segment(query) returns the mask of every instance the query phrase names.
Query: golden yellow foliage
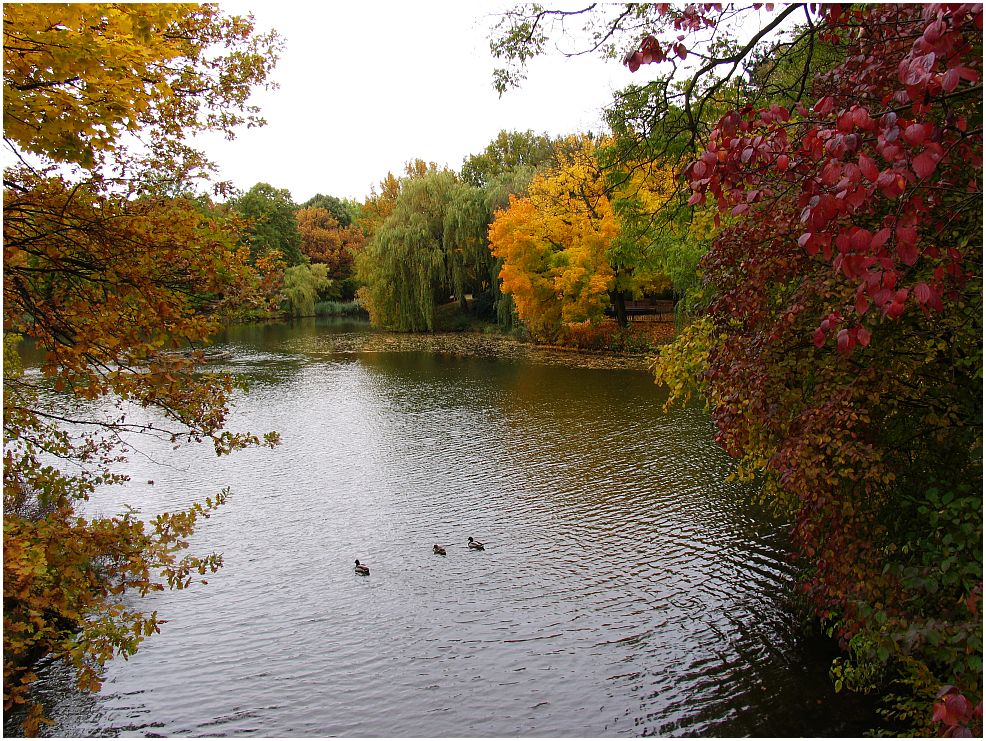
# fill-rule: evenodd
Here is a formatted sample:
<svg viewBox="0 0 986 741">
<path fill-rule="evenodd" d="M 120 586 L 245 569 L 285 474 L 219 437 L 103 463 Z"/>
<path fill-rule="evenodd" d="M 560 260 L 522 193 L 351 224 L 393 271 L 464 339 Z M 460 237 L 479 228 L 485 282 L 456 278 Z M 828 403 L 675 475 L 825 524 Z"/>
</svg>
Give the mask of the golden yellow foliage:
<svg viewBox="0 0 986 741">
<path fill-rule="evenodd" d="M 504 260 L 500 273 L 502 291 L 513 295 L 518 315 L 534 336 L 540 339 L 552 339 L 562 325 L 600 319 L 609 300 L 608 295 L 614 284 L 614 275 L 606 254 L 620 231 L 594 155 L 594 145 L 586 140 L 580 148 L 562 159 L 558 167 L 533 179 L 526 198 L 511 197 L 509 208 L 498 213 L 488 232 L 493 255 Z"/>
<path fill-rule="evenodd" d="M 59 657 L 75 668 L 80 689 L 96 690 L 101 666 L 115 654 L 130 655 L 144 637 L 156 631 L 157 615 L 145 615 L 127 594 L 190 586 L 193 574 L 218 569 L 220 556 L 179 556 L 197 520 L 221 504 L 225 496 L 141 523 L 133 514 L 85 519 L 74 508 L 104 485 L 122 481 L 118 443 L 121 431 L 153 431 L 170 435 L 172 442 L 211 440 L 218 454 L 263 442 L 256 436 L 224 429 L 235 380 L 228 375 L 200 372 L 201 353 L 176 356 L 162 350 L 206 343 L 229 308 L 264 290 L 263 281 L 248 264 L 239 224 L 202 201 L 168 196 L 167 184 L 183 189 L 188 172 L 205 168 L 206 160 L 183 143 L 186 135 L 209 128 L 230 134 L 238 123 L 259 121 L 246 101 L 252 86 L 263 83 L 277 56 L 277 35 L 254 36 L 251 19 L 223 16 L 216 5 L 178 4 L 4 4 L 4 131 L 6 142 L 33 165 L 4 170 L 4 330 L 31 338 L 45 355 L 41 376 L 22 374 L 14 341 L 4 337 L 4 712 L 30 704 L 31 665 L 42 656 Z M 124 415 L 91 413 L 67 430 L 45 400 L 51 390 L 78 398 L 128 401 L 159 410 L 162 422 L 140 426 Z M 35 733 L 45 718 L 36 702 L 26 711 L 25 732 Z M 149 147 L 138 155 L 125 146 L 131 132 Z M 262 441 L 276 445 L 275 433 Z"/>
<path fill-rule="evenodd" d="M 5 3 L 3 8 L 4 80 L 4 135 L 26 151 L 90 168 L 119 146 L 122 133 L 150 130 L 155 141 L 180 142 L 190 131 L 208 129 L 230 133 L 241 123 L 262 123 L 246 100 L 254 83 L 264 79 L 277 60 L 277 34 L 253 35 L 252 18 L 223 17 L 217 5 L 189 3 L 80 4 L 70 3 Z M 221 45 L 235 51 L 235 55 L 205 55 Z"/>
</svg>

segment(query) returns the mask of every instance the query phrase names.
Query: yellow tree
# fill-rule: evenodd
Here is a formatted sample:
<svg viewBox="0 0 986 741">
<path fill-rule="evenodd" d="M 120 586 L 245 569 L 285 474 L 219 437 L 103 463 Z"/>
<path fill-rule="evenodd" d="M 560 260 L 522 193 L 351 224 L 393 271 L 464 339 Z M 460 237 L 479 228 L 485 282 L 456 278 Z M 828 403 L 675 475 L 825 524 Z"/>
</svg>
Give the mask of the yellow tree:
<svg viewBox="0 0 986 741">
<path fill-rule="evenodd" d="M 264 82 L 278 55 L 277 35 L 255 35 L 251 18 L 226 17 L 212 4 L 4 4 L 4 135 L 25 165 L 4 171 L 4 473 L 4 712 L 27 707 L 25 732 L 36 732 L 44 712 L 30 697 L 33 661 L 44 656 L 60 658 L 76 669 L 80 688 L 98 688 L 100 667 L 115 654 L 132 654 L 143 637 L 157 631 L 157 614 L 145 615 L 126 594 L 190 586 L 193 575 L 218 568 L 221 557 L 182 555 L 195 521 L 224 500 L 224 494 L 182 512 L 162 514 L 145 523 L 130 515 L 87 518 L 76 507 L 104 485 L 123 480 L 116 441 L 122 432 L 162 433 L 175 442 L 210 440 L 219 454 L 262 442 L 255 435 L 230 432 L 224 425 L 235 383 L 228 376 L 198 372 L 197 356 L 177 358 L 160 351 L 203 345 L 238 299 L 257 293 L 258 283 L 236 223 L 199 200 L 166 195 L 188 189 L 187 177 L 208 171 L 206 159 L 183 143 L 195 131 L 218 130 L 231 136 L 237 125 L 261 122 L 246 101 L 251 88 Z M 159 411 L 154 423 L 134 424 L 120 411 L 107 417 L 82 412 L 70 419 L 44 402 L 51 390 L 81 399 L 132 402 Z M 45 354 L 41 379 L 20 372 L 16 336 L 30 336 Z"/>
<path fill-rule="evenodd" d="M 609 263 L 608 253 L 620 231 L 610 200 L 605 193 L 604 180 L 595 158 L 595 145 L 585 138 L 570 153 L 561 154 L 559 166 L 533 178 L 526 198 L 511 197 L 509 207 L 497 214 L 488 232 L 492 254 L 504 261 L 500 273 L 502 291 L 513 295 L 518 315 L 535 338 L 553 340 L 563 325 L 599 321 L 609 303 L 609 293 L 615 282 L 615 274 Z"/>
<path fill-rule="evenodd" d="M 215 4 L 24 4 L 4 6 L 4 135 L 24 151 L 89 168 L 114 160 L 129 165 L 129 175 L 136 163 L 123 146 L 123 133 L 142 133 L 152 149 L 141 165 L 173 165 L 177 153 L 199 166 L 206 164 L 199 154 L 182 145 L 183 138 L 196 130 L 215 130 L 231 136 L 238 126 L 263 124 L 256 108 L 246 103 L 254 86 L 262 84 L 278 58 L 280 42 L 276 34 L 255 35 L 251 17 L 223 16 Z M 230 50 L 225 54 L 210 56 L 210 47 Z"/>
</svg>

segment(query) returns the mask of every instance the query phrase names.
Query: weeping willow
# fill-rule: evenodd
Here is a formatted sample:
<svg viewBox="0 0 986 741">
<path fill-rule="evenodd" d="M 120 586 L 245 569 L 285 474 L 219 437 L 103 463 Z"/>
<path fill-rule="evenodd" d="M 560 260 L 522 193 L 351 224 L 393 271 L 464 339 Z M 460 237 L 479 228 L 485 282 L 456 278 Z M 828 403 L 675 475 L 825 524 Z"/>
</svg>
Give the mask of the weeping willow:
<svg viewBox="0 0 986 741">
<path fill-rule="evenodd" d="M 455 175 L 447 170 L 408 179 L 403 183 L 393 211 L 380 226 L 357 261 L 357 276 L 365 285 L 363 299 L 375 324 L 401 331 L 434 331 L 435 306 L 448 299 L 454 289 L 450 280 L 444 233 L 446 207 L 456 183 Z"/>
<path fill-rule="evenodd" d="M 496 210 L 508 206 L 508 194 L 524 192 L 529 182 L 534 168 L 523 167 L 497 177 L 481 188 L 464 182 L 450 170 L 431 170 L 402 179 L 393 211 L 376 230 L 356 261 L 357 279 L 363 284 L 358 297 L 375 325 L 401 331 L 435 331 L 436 306 L 455 300 L 464 313 L 467 309 L 466 295 L 490 294 L 496 315 L 503 326 L 512 326 L 513 310 L 510 296 L 500 292 L 500 262 L 489 252 L 488 229 Z"/>
<path fill-rule="evenodd" d="M 282 292 L 287 301 L 290 315 L 297 317 L 315 316 L 315 304 L 321 293 L 332 287 L 333 282 L 328 276 L 328 267 L 324 264 L 301 264 L 287 269 L 284 274 L 284 281 Z"/>
</svg>

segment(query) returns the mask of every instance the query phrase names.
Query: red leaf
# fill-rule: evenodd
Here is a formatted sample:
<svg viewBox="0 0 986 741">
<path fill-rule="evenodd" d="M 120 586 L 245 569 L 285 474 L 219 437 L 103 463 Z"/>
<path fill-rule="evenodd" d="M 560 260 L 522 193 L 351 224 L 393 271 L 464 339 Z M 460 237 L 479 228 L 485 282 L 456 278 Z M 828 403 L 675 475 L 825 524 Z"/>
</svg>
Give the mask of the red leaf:
<svg viewBox="0 0 986 741">
<path fill-rule="evenodd" d="M 880 173 L 876 180 L 878 187 L 884 188 L 893 184 L 896 179 L 896 174 L 893 170 L 889 169 L 881 172 Z"/>
<path fill-rule="evenodd" d="M 917 262 L 919 255 L 916 245 L 902 242 L 898 242 L 897 247 L 897 255 L 907 266 L 912 266 Z"/>
<path fill-rule="evenodd" d="M 955 68 L 957 73 L 961 78 L 971 82 L 976 82 L 979 78 L 979 73 L 972 69 L 963 66 Z"/>
<path fill-rule="evenodd" d="M 731 212 L 733 216 L 738 216 L 743 214 L 747 212 L 750 207 L 748 203 L 742 203 L 737 205 L 733 208 Z"/>
<path fill-rule="evenodd" d="M 884 228 L 875 233 L 870 243 L 870 249 L 877 250 L 883 246 L 889 239 L 892 234 L 892 230 L 889 228 Z"/>
<path fill-rule="evenodd" d="M 813 108 L 813 110 L 821 115 L 826 115 L 832 111 L 835 104 L 835 100 L 833 96 L 825 96 L 818 101 Z"/>
<path fill-rule="evenodd" d="M 853 250 L 860 252 L 864 250 L 869 246 L 872 239 L 872 234 L 867 230 L 863 229 L 859 229 L 850 237 L 850 243 Z"/>
<path fill-rule="evenodd" d="M 875 162 L 870 158 L 865 155 L 860 155 L 859 160 L 859 168 L 864 177 L 865 177 L 871 182 L 876 182 L 876 181 L 880 174 Z"/>
<path fill-rule="evenodd" d="M 934 65 L 936 57 L 934 51 L 927 54 L 912 58 L 909 63 L 906 58 L 901 64 L 901 68 L 899 71 L 899 78 L 900 82 L 907 86 L 918 85 L 926 81 Z"/>
<path fill-rule="evenodd" d="M 694 205 L 702 203 L 705 201 L 705 197 L 704 193 L 700 192 L 696 192 L 688 199 L 688 205 L 694 206 Z"/>
<path fill-rule="evenodd" d="M 782 154 L 777 159 L 775 166 L 777 171 L 784 171 L 788 168 L 789 164 L 789 156 Z"/>
<path fill-rule="evenodd" d="M 837 335 L 837 347 L 840 352 L 848 352 L 852 346 L 851 339 L 848 330 L 842 328 Z"/>
<path fill-rule="evenodd" d="M 924 282 L 919 282 L 914 288 L 914 294 L 921 305 L 926 304 L 932 298 L 932 289 Z"/>
<path fill-rule="evenodd" d="M 896 236 L 898 241 L 911 244 L 915 244 L 917 240 L 917 231 L 913 226 L 898 225 L 896 228 Z"/>
<path fill-rule="evenodd" d="M 687 57 L 687 48 L 682 44 L 680 43 L 675 45 L 674 50 L 678 57 L 683 60 Z"/>
<path fill-rule="evenodd" d="M 970 729 L 963 725 L 953 725 L 944 733 L 943 737 L 958 738 L 972 738 L 974 737 Z"/>
<path fill-rule="evenodd" d="M 871 337 L 871 333 L 867 329 L 863 327 L 859 327 L 857 331 L 856 336 L 858 342 L 861 346 L 866 347 L 870 344 Z"/>
<path fill-rule="evenodd" d="M 821 328 L 817 328 L 813 336 L 813 343 L 816 348 L 820 348 L 825 344 L 826 338 L 825 332 Z"/>
<path fill-rule="evenodd" d="M 861 291 L 856 293 L 855 308 L 858 314 L 862 315 L 865 314 L 869 307 L 870 302 L 867 296 Z"/>
<path fill-rule="evenodd" d="M 693 178 L 702 178 L 705 174 L 707 170 L 706 164 L 703 161 L 699 160 L 692 164 L 692 170 L 691 174 Z"/>
<path fill-rule="evenodd" d="M 852 113 L 854 123 L 856 127 L 864 130 L 869 129 L 872 125 L 872 120 L 866 108 L 856 106 Z"/>
<path fill-rule="evenodd" d="M 915 123 L 908 126 L 904 132 L 904 138 L 910 145 L 919 145 L 926 139 L 926 127 L 922 124 Z"/>
<path fill-rule="evenodd" d="M 946 71 L 942 78 L 941 82 L 942 88 L 945 93 L 951 93 L 956 89 L 959 83 L 960 79 L 958 72 L 955 68 L 953 68 Z"/>
<path fill-rule="evenodd" d="M 926 150 L 912 160 L 912 166 L 915 172 L 919 177 L 924 178 L 929 177 L 935 170 L 940 157 L 937 153 L 931 150 Z"/>
</svg>

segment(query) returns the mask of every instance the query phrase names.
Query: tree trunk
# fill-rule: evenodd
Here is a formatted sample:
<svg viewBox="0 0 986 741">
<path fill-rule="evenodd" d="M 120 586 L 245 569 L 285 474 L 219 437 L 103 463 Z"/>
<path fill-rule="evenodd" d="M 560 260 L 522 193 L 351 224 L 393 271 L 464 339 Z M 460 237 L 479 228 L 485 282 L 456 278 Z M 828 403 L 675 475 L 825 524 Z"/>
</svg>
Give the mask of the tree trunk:
<svg viewBox="0 0 986 741">
<path fill-rule="evenodd" d="M 616 321 L 621 328 L 626 328 L 628 325 L 625 302 L 625 296 L 623 291 L 611 291 L 611 300 L 616 316 Z"/>
</svg>

